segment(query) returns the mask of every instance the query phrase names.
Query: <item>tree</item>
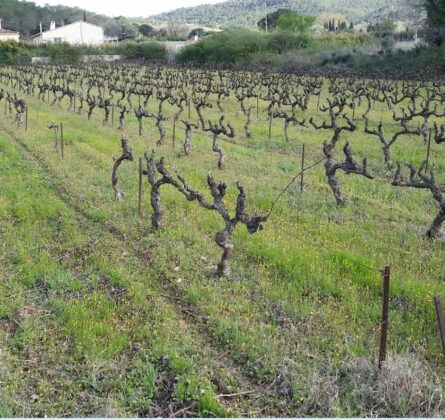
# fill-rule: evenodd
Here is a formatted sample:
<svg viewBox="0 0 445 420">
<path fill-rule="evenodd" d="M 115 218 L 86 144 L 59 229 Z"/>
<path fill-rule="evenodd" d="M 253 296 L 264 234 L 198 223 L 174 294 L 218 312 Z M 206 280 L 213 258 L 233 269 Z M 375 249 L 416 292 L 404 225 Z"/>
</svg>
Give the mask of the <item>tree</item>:
<svg viewBox="0 0 445 420">
<path fill-rule="evenodd" d="M 143 24 L 138 27 L 139 31 L 143 36 L 150 37 L 154 35 L 155 31 L 153 27 L 151 25 L 147 24 Z"/>
<path fill-rule="evenodd" d="M 198 36 L 200 38 L 201 38 L 207 34 L 203 28 L 196 28 L 189 32 L 188 38 L 195 38 L 193 37 Z"/>
<path fill-rule="evenodd" d="M 441 45 L 445 40 L 445 0 L 424 0 L 423 4 L 427 14 L 427 19 L 428 25 L 430 29 L 427 35 L 429 41 L 437 45 Z"/>
<path fill-rule="evenodd" d="M 426 11 L 427 15 L 428 25 L 432 28 L 437 29 L 445 27 L 445 0 L 424 0 L 424 7 Z"/>
<path fill-rule="evenodd" d="M 268 30 L 276 28 L 278 19 L 282 14 L 285 14 L 291 12 L 289 9 L 280 9 L 272 13 L 267 14 L 266 17 L 263 18 L 259 21 L 257 23 L 258 28 L 262 30 Z"/>
<path fill-rule="evenodd" d="M 284 30 L 296 32 L 305 32 L 312 27 L 315 21 L 315 18 L 311 16 L 302 16 L 294 12 L 289 11 L 281 14 L 277 20 L 277 25 L 276 25 L 279 29 Z"/>
</svg>

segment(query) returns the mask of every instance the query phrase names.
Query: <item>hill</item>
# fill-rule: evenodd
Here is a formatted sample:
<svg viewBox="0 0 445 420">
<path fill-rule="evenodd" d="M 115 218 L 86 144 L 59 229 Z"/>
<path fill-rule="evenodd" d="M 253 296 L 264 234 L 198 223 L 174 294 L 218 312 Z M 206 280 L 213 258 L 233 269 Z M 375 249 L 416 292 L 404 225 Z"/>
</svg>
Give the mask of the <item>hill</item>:
<svg viewBox="0 0 445 420">
<path fill-rule="evenodd" d="M 0 15 L 4 20 L 5 27 L 9 29 L 19 31 L 24 38 L 28 38 L 39 31 L 39 25 L 41 21 L 44 30 L 48 29 L 50 21 L 55 21 L 58 25 L 63 23 L 66 24 L 83 19 L 85 14 L 88 21 L 104 27 L 106 34 L 114 36 L 135 31 L 133 20 L 123 17 L 113 18 L 102 15 L 91 13 L 83 9 L 75 7 L 57 6 L 39 6 L 32 2 L 13 0 L 2 0 L 0 3 Z"/>
<path fill-rule="evenodd" d="M 280 8 L 288 8 L 302 14 L 311 15 L 317 15 L 324 12 L 332 12 L 344 14 L 351 20 L 375 19 L 381 16 L 387 16 L 397 20 L 404 20 L 408 17 L 412 20 L 417 19 L 421 12 L 412 5 L 412 0 L 397 0 L 388 5 L 388 1 L 382 0 L 310 0 L 306 1 L 298 0 L 246 0 L 228 0 L 228 1 L 212 5 L 205 5 L 188 8 L 182 8 L 154 16 L 149 20 L 154 23 L 163 23 L 171 21 L 184 22 L 215 27 L 242 26 L 255 26 L 257 21 L 268 12 L 272 12 Z"/>
</svg>

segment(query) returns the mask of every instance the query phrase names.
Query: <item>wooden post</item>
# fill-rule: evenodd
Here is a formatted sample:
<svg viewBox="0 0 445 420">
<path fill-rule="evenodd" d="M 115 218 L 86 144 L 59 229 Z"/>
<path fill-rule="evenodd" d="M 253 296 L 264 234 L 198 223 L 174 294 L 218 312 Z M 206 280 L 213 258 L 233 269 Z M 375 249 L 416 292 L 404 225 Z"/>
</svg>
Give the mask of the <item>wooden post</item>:
<svg viewBox="0 0 445 420">
<path fill-rule="evenodd" d="M 61 148 L 61 156 L 63 160 L 64 158 L 64 138 L 63 123 L 60 123 L 60 130 Z"/>
<path fill-rule="evenodd" d="M 25 112 L 25 132 L 29 131 L 28 130 L 28 107 L 26 107 Z"/>
<path fill-rule="evenodd" d="M 390 267 L 386 266 L 383 271 L 383 291 L 382 312 L 381 331 L 379 353 L 379 361 L 378 366 L 380 370 L 383 363 L 386 359 L 387 334 L 388 328 L 389 297 L 390 273 Z"/>
<path fill-rule="evenodd" d="M 140 156 L 139 161 L 139 175 L 138 194 L 138 211 L 141 216 L 142 214 L 142 177 L 143 173 L 142 164 L 142 159 Z"/>
<path fill-rule="evenodd" d="M 441 300 L 439 296 L 435 296 L 433 299 L 434 301 L 436 312 L 438 322 L 438 326 L 441 340 L 442 348 L 444 354 L 445 356 L 445 322 L 444 317 Z"/>
<path fill-rule="evenodd" d="M 272 113 L 270 113 L 269 118 L 269 141 L 271 141 L 271 137 L 272 125 Z"/>
<path fill-rule="evenodd" d="M 49 104 L 50 101 L 50 91 L 48 88 L 48 93 L 47 98 Z"/>
<path fill-rule="evenodd" d="M 321 89 L 318 95 L 317 106 L 317 114 L 319 110 L 320 103 Z"/>
<path fill-rule="evenodd" d="M 173 141 L 172 145 L 173 149 L 175 148 L 176 132 L 176 128 L 177 114 L 175 114 L 173 120 Z"/>
<path fill-rule="evenodd" d="M 302 151 L 302 155 L 301 172 L 300 189 L 300 194 L 303 194 L 304 175 L 305 155 L 305 144 L 303 143 Z"/>
<path fill-rule="evenodd" d="M 430 128 L 429 132 L 427 148 L 426 165 L 426 171 L 428 171 L 430 155 L 430 150 L 432 135 L 432 129 Z"/>
<path fill-rule="evenodd" d="M 4 98 L 5 100 L 5 117 L 7 114 L 7 104 L 8 102 L 6 98 Z"/>
<path fill-rule="evenodd" d="M 353 111 L 352 120 L 355 120 L 355 111 L 356 107 L 354 99 L 352 103 Z"/>
</svg>

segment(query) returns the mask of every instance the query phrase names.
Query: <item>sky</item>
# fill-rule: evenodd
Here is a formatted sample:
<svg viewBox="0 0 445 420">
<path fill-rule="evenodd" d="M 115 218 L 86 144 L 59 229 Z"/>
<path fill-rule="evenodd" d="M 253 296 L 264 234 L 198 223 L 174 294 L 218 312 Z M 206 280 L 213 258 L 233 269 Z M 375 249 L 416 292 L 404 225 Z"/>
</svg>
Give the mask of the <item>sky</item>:
<svg viewBox="0 0 445 420">
<path fill-rule="evenodd" d="M 33 0 L 36 4 L 41 5 L 47 4 L 54 5 L 76 6 L 87 10 L 93 12 L 110 16 L 145 17 L 167 11 L 182 7 L 187 7 L 196 6 L 202 4 L 218 3 L 224 0 Z"/>
</svg>

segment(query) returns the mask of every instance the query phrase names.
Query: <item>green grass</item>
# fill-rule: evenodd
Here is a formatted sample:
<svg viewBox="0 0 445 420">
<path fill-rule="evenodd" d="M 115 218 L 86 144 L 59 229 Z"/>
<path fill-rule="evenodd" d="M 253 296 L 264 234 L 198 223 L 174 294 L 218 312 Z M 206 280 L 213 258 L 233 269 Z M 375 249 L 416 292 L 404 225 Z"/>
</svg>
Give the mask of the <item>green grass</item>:
<svg viewBox="0 0 445 420">
<path fill-rule="evenodd" d="M 213 277 L 220 253 L 212 237 L 223 225 L 217 215 L 188 202 L 168 185 L 161 190 L 165 210 L 165 229 L 154 234 L 151 229 L 148 184 L 144 179 L 143 217 L 137 213 L 137 162 L 124 162 L 119 171 L 120 185 L 126 194 L 123 203 L 114 203 L 111 185 L 112 157 L 120 153 L 120 134 L 110 126 L 102 128 L 102 117 L 96 109 L 92 121 L 29 97 L 29 132 L 13 129 L 12 118 L 0 116 L 0 216 L 1 220 L 0 347 L 6 363 L 0 369 L 1 392 L 0 413 L 5 415 L 94 416 L 172 415 L 176 412 L 207 416 L 244 415 L 362 415 L 368 413 L 354 387 L 343 387 L 334 379 L 343 372 L 353 382 L 350 366 L 364 359 L 369 373 L 377 358 L 380 315 L 381 274 L 376 270 L 391 264 L 392 272 L 388 353 L 401 358 L 413 355 L 427 372 L 445 373 L 432 300 L 432 296 L 442 293 L 444 276 L 443 247 L 422 238 L 437 209 L 428 193 L 392 187 L 383 164 L 379 141 L 360 130 L 348 137 L 358 157 L 367 155 L 379 178 L 371 181 L 354 176 L 338 175 L 348 203 L 344 208 L 336 208 L 321 165 L 306 174 L 304 195 L 295 185 L 283 197 L 262 232 L 250 236 L 242 226 L 233 235 L 232 278 L 220 280 Z M 226 100 L 227 118 L 239 133 L 233 143 L 220 141 L 227 154 L 227 169 L 219 172 L 208 134 L 194 133 L 191 156 L 185 158 L 179 150 L 183 132 L 179 129 L 176 150 L 170 142 L 157 149 L 157 155 L 166 157 L 167 168 L 177 167 L 192 187 L 207 193 L 206 176 L 208 172 L 229 184 L 227 202 L 233 213 L 236 201 L 236 180 L 246 186 L 249 213 L 267 211 L 277 194 L 299 170 L 303 141 L 307 146 L 308 164 L 320 158 L 322 144 L 330 132 L 291 127 L 291 142 L 285 143 L 281 122 L 274 122 L 271 142 L 267 138 L 267 114 L 252 118 L 253 140 L 244 139 L 237 103 Z M 151 121 L 144 121 L 145 135 L 139 138 L 135 117 L 128 117 L 126 132 L 136 158 L 155 147 L 157 132 Z M 394 148 L 393 157 L 421 163 L 426 151 L 420 140 L 404 138 Z M 399 406 L 408 391 L 393 403 L 386 400 L 376 377 L 371 374 L 380 415 L 407 415 Z M 52 121 L 64 122 L 66 145 L 64 161 L 52 148 L 52 133 L 45 127 Z M 319 407 L 313 402 L 318 377 L 327 387 L 318 386 L 321 401 L 336 386 L 344 402 L 330 405 L 329 398 Z M 393 119 L 385 107 L 377 105 L 371 120 L 389 122 Z M 433 145 L 432 153 L 440 180 L 444 164 L 440 146 Z M 314 98 L 306 115 L 316 114 Z M 204 114 L 217 120 L 215 107 Z M 168 140 L 173 129 L 168 122 Z M 443 415 L 443 405 L 434 406 Z M 240 394 L 231 398 L 220 394 Z M 26 145 L 26 151 L 14 138 Z"/>
</svg>

